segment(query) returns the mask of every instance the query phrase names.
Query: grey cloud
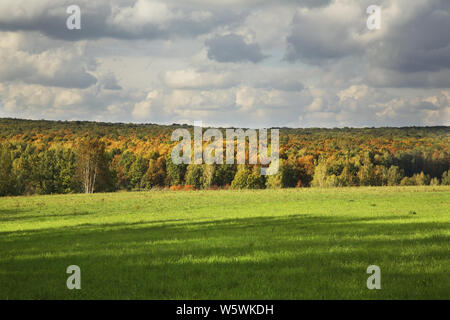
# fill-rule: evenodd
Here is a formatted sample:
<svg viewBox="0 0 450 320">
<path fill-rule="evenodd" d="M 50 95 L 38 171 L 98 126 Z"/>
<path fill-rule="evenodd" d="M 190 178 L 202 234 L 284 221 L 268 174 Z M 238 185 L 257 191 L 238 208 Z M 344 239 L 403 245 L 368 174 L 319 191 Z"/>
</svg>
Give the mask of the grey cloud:
<svg viewBox="0 0 450 320">
<path fill-rule="evenodd" d="M 122 87 L 119 85 L 117 80 L 115 76 L 112 72 L 109 72 L 102 80 L 102 86 L 104 89 L 111 90 L 122 90 Z"/>
<path fill-rule="evenodd" d="M 387 11 L 387 32 L 369 32 L 365 27 L 365 8 L 374 1 L 290 0 L 281 1 L 261 0 L 204 0 L 164 0 L 161 13 L 136 9 L 134 0 L 91 1 L 76 0 L 82 9 L 82 31 L 65 29 L 66 6 L 74 3 L 70 0 L 0 0 L 0 30 L 11 30 L 0 37 L 0 116 L 111 121 L 146 121 L 162 123 L 189 122 L 199 119 L 211 124 L 249 127 L 274 126 L 371 126 L 429 124 L 449 124 L 450 107 L 449 17 L 448 0 L 382 0 L 378 1 Z M 393 5 L 406 11 L 400 15 L 389 9 Z M 287 28 L 294 11 L 298 9 L 289 33 Z M 250 12 L 254 20 L 261 16 L 261 22 L 251 24 Z M 273 24 L 278 19 L 287 23 Z M 289 13 L 277 17 L 278 12 Z M 396 18 L 390 24 L 388 17 Z"/>
<path fill-rule="evenodd" d="M 290 79 L 287 77 L 282 78 L 280 77 L 270 77 L 258 80 L 253 84 L 255 88 L 272 89 L 284 91 L 301 91 L 305 88 L 303 84 L 299 79 Z"/>
<path fill-rule="evenodd" d="M 10 17 L 6 14 L 0 15 L 0 31 L 35 31 L 40 32 L 52 38 L 70 41 L 76 41 L 86 39 L 115 38 L 124 40 L 143 39 L 167 39 L 171 37 L 192 37 L 210 32 L 213 28 L 242 20 L 246 13 L 235 12 L 231 9 L 217 8 L 212 7 L 212 12 L 206 11 L 196 7 L 177 2 L 167 4 L 162 1 L 150 1 L 146 3 L 155 3 L 163 5 L 170 19 L 163 21 L 163 17 L 156 15 L 145 20 L 141 17 L 138 5 L 139 1 L 98 1 L 94 2 L 85 0 L 78 1 L 81 11 L 81 30 L 68 30 L 65 25 L 68 15 L 65 10 L 73 2 L 64 0 L 55 0 L 42 4 L 43 8 Z M 11 2 L 11 7 L 24 5 L 23 1 Z M 137 20 L 134 14 L 141 18 Z"/>
<path fill-rule="evenodd" d="M 450 69 L 444 68 L 435 72 L 422 71 L 414 72 L 403 72 L 392 69 L 373 67 L 366 70 L 365 78 L 368 83 L 373 86 L 378 87 L 412 88 L 450 88 Z"/>
<path fill-rule="evenodd" d="M 363 49 L 360 42 L 358 42 L 357 36 L 363 32 L 365 27 L 365 9 L 364 4 L 344 2 L 335 2 L 327 7 L 308 10 L 297 10 L 295 15 L 291 24 L 291 31 L 287 38 L 287 46 L 285 59 L 291 62 L 301 61 L 316 64 L 320 64 L 326 61 L 337 59 L 362 53 Z"/>
<path fill-rule="evenodd" d="M 208 48 L 208 57 L 219 62 L 251 62 L 255 63 L 259 62 L 266 57 L 262 54 L 261 49 L 257 43 L 246 43 L 241 36 L 234 34 L 228 34 L 230 35 L 217 36 L 204 42 Z"/>
<path fill-rule="evenodd" d="M 447 0 L 432 0 L 425 2 L 421 2 L 416 5 L 408 1 L 399 0 L 395 6 L 389 1 L 382 1 L 382 20 L 386 16 L 386 24 L 382 25 L 382 31 L 369 32 L 365 27 L 366 16 L 365 9 L 371 2 L 365 1 L 352 3 L 353 9 L 349 7 L 349 3 L 334 3 L 332 7 L 306 11 L 299 11 L 294 18 L 291 27 L 291 32 L 287 38 L 287 45 L 285 59 L 291 62 L 300 62 L 317 65 L 330 64 L 335 64 L 337 60 L 347 59 L 354 69 L 359 70 L 361 77 L 374 86 L 445 88 L 450 87 L 450 33 L 443 30 L 450 30 L 450 8 Z M 341 19 L 346 10 L 349 18 Z M 343 13 L 335 16 L 336 11 L 341 9 Z M 346 76 L 341 73 L 334 76 L 341 78 Z M 375 33 L 379 32 L 381 36 Z"/>
<path fill-rule="evenodd" d="M 393 26 L 386 35 L 383 41 L 383 46 L 375 46 L 373 50 L 368 51 L 368 58 L 373 65 L 380 66 L 390 70 L 394 70 L 405 73 L 410 73 L 424 71 L 432 72 L 441 70 L 443 68 L 450 68 L 450 29 L 450 7 L 447 0 L 432 0 L 413 16 L 402 24 Z"/>
<path fill-rule="evenodd" d="M 33 54 L 28 52 L 22 51 L 5 50 L 0 48 L 0 81 L 11 82 L 22 82 L 30 84 L 36 84 L 66 88 L 77 88 L 82 89 L 87 88 L 95 84 L 97 80 L 95 76 L 91 75 L 87 69 L 87 64 L 85 58 L 78 56 L 73 56 L 69 53 L 61 51 L 46 51 L 39 54 Z"/>
<path fill-rule="evenodd" d="M 89 87 L 97 83 L 97 79 L 90 74 L 80 70 L 75 72 L 71 71 L 71 75 L 70 77 L 66 74 L 58 74 L 57 76 L 49 78 L 41 77 L 37 77 L 33 76 L 27 79 L 21 79 L 28 83 L 32 83 L 39 84 L 47 86 L 52 86 L 66 88 L 73 88 L 84 89 Z"/>
</svg>

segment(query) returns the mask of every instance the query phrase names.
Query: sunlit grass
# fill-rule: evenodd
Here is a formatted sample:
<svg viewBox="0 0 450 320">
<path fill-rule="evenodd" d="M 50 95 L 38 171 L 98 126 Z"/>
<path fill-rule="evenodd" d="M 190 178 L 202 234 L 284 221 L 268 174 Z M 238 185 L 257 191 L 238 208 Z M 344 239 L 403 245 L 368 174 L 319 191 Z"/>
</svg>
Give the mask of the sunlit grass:
<svg viewBox="0 0 450 320">
<path fill-rule="evenodd" d="M 450 293 L 450 209 L 450 187 L 445 187 L 306 189 L 246 191 L 214 191 L 118 193 L 85 195 L 65 195 L 0 198 L 0 299 L 108 299 L 384 299 L 450 299 Z M 382 290 L 368 290 L 366 286 L 366 268 L 373 264 L 380 266 L 382 275 Z M 73 264 L 81 266 L 82 290 L 66 289 L 66 267 Z"/>
</svg>

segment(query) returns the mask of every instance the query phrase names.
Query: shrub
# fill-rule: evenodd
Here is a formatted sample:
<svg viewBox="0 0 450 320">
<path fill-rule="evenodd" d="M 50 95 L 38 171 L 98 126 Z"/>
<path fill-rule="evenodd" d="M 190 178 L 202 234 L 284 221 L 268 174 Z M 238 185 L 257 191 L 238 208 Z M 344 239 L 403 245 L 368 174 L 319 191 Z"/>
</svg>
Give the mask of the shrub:
<svg viewBox="0 0 450 320">
<path fill-rule="evenodd" d="M 441 179 L 441 184 L 444 185 L 450 185 L 450 170 L 449 170 L 445 172 L 444 172 Z"/>
<path fill-rule="evenodd" d="M 185 185 L 182 190 L 185 191 L 191 191 L 195 190 L 195 187 L 192 185 Z"/>
</svg>

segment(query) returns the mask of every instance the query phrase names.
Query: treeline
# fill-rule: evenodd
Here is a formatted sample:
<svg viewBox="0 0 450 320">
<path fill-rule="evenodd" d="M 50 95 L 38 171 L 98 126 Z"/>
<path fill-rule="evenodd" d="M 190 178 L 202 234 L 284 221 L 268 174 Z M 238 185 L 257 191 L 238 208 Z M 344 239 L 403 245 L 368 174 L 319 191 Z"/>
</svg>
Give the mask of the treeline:
<svg viewBox="0 0 450 320">
<path fill-rule="evenodd" d="M 302 129 L 280 128 L 280 164 L 278 175 L 261 177 L 258 165 L 174 165 L 169 157 L 174 143 L 170 141 L 171 132 L 178 128 L 193 129 L 186 125 L 163 126 L 159 125 L 116 124 L 88 122 L 38 121 L 11 119 L 0 119 L 0 195 L 45 194 L 87 192 L 101 192 L 121 190 L 148 190 L 156 188 L 187 189 L 248 188 L 252 189 L 269 188 L 353 186 L 438 185 L 450 185 L 450 127 L 434 127 L 339 129 Z"/>
</svg>

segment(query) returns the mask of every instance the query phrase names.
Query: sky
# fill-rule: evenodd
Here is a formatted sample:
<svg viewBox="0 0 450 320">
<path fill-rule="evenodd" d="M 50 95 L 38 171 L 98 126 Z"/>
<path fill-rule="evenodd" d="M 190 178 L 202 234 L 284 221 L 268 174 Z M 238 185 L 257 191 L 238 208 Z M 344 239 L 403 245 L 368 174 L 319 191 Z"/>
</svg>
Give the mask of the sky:
<svg viewBox="0 0 450 320">
<path fill-rule="evenodd" d="M 207 126 L 266 127 L 362 127 L 450 125 L 450 0 L 164 0 L 0 0 L 0 117 L 59 120 L 79 120 L 168 124 L 201 121 Z M 69 5 L 78 5 L 81 12 L 81 29 L 69 30 L 66 25 Z M 367 8 L 373 4 L 381 7 L 380 29 L 370 30 L 367 26 Z"/>
</svg>

